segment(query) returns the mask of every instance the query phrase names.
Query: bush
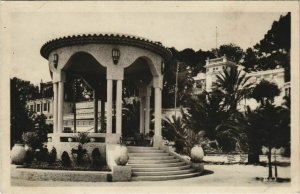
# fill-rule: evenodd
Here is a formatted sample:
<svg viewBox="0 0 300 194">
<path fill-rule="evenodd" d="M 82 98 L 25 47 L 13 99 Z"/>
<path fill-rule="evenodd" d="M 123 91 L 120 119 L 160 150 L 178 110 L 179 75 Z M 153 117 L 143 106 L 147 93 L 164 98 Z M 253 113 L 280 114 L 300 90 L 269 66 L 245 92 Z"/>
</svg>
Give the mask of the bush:
<svg viewBox="0 0 300 194">
<path fill-rule="evenodd" d="M 48 162 L 50 165 L 54 163 L 56 161 L 57 157 L 57 152 L 55 147 L 53 147 L 50 152 L 49 154 L 49 158 Z"/>
<path fill-rule="evenodd" d="M 36 157 L 37 161 L 42 162 L 48 162 L 49 158 L 49 154 L 47 148 L 42 148 L 38 151 L 36 151 Z"/>
<path fill-rule="evenodd" d="M 40 148 L 42 144 L 38 135 L 36 132 L 27 132 L 22 134 L 22 139 L 26 145 L 27 145 L 33 149 L 35 150 L 36 149 Z"/>
<path fill-rule="evenodd" d="M 102 168 L 105 164 L 104 159 L 102 157 L 98 148 L 94 148 L 96 149 L 93 149 L 91 156 L 92 156 L 92 167 L 97 168 Z"/>
<path fill-rule="evenodd" d="M 77 149 L 75 149 L 73 148 L 71 152 L 73 156 L 76 160 L 76 164 L 79 165 L 85 164 L 84 163 L 84 158 L 86 155 L 87 154 L 87 150 L 85 148 L 84 150 L 81 144 L 79 144 Z"/>
<path fill-rule="evenodd" d="M 62 154 L 61 158 L 62 164 L 62 166 L 66 167 L 70 167 L 71 165 L 71 161 L 69 155 L 65 150 Z"/>
<path fill-rule="evenodd" d="M 31 164 L 34 159 L 34 151 L 30 150 L 27 150 L 25 154 L 25 156 L 24 163 L 28 165 L 29 164 Z"/>
</svg>

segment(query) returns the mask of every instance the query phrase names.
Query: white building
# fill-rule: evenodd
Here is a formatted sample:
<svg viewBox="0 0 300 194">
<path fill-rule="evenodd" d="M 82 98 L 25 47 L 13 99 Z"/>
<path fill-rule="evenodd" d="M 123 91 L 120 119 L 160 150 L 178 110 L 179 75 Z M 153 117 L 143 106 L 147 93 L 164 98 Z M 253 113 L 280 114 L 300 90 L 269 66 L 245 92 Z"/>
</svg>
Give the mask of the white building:
<svg viewBox="0 0 300 194">
<path fill-rule="evenodd" d="M 213 84 L 217 79 L 217 75 L 222 73 L 225 69 L 229 69 L 233 67 L 237 67 L 239 69 L 243 69 L 243 67 L 238 65 L 233 62 L 228 60 L 225 55 L 224 57 L 213 59 L 207 59 L 205 67 L 206 69 L 206 73 L 200 73 L 194 77 L 195 82 L 194 89 L 195 94 L 198 94 L 205 90 L 209 92 L 212 91 Z M 248 81 L 257 84 L 262 80 L 266 80 L 270 82 L 275 83 L 281 91 L 281 94 L 274 99 L 274 105 L 281 105 L 283 101 L 283 97 L 290 94 L 290 83 L 284 81 L 284 68 L 279 68 L 275 69 L 262 71 L 256 71 L 248 73 L 244 72 L 242 73 L 246 73 L 246 77 L 250 77 Z M 239 106 L 242 111 L 246 104 L 252 108 L 256 108 L 259 104 L 253 99 L 248 99 L 242 101 Z"/>
</svg>

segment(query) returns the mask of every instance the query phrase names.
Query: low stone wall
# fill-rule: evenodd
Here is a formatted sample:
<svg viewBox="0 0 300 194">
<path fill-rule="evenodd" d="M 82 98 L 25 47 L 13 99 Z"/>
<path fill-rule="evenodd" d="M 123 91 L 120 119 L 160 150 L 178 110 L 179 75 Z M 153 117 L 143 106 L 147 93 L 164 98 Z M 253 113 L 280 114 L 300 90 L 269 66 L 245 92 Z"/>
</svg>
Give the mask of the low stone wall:
<svg viewBox="0 0 300 194">
<path fill-rule="evenodd" d="M 110 182 L 112 179 L 112 172 L 108 172 L 86 171 L 74 171 L 52 170 L 29 169 L 17 167 L 14 168 L 16 169 L 12 169 L 11 176 L 16 179 L 35 181 L 49 181 L 47 180 L 56 181 L 64 181 L 83 182 Z"/>
</svg>

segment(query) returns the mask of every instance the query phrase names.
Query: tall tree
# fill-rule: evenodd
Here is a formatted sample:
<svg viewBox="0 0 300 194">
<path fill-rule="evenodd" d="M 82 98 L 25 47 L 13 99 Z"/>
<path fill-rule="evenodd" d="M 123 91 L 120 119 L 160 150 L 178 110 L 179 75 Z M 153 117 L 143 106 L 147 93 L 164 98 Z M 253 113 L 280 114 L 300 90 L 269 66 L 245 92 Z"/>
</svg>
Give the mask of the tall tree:
<svg viewBox="0 0 300 194">
<path fill-rule="evenodd" d="M 214 90 L 210 93 L 204 92 L 192 98 L 190 98 L 187 104 L 187 114 L 183 114 L 183 120 L 186 124 L 186 126 L 196 132 L 203 131 L 205 132 L 205 136 L 212 140 L 216 140 L 216 133 L 215 129 L 217 125 L 221 123 L 224 119 L 228 118 L 228 114 L 224 110 L 224 97 L 223 93 L 218 90 Z"/>
<path fill-rule="evenodd" d="M 241 71 L 243 70 L 237 70 L 239 69 L 235 67 L 231 67 L 229 70 L 225 69 L 221 74 L 217 75 L 217 79 L 215 83 L 214 82 L 214 87 L 219 89 L 223 94 L 225 98 L 225 104 L 227 109 L 230 113 L 234 113 L 237 112 L 237 107 L 240 101 L 248 95 L 250 91 L 252 84 L 248 82 L 248 81 L 250 77 L 246 77 L 246 74 Z"/>
<path fill-rule="evenodd" d="M 10 91 L 11 113 L 11 124 L 10 128 L 11 140 L 11 147 L 16 142 L 21 140 L 22 133 L 28 131 L 33 128 L 32 115 L 26 107 L 26 101 L 37 98 L 39 95 L 38 87 L 35 86 L 28 81 L 24 81 L 15 77 L 11 79 L 10 80 Z"/>
<path fill-rule="evenodd" d="M 260 61 L 259 61 L 261 68 L 266 69 L 266 65 L 269 68 L 273 68 L 279 65 L 285 67 L 285 80 L 288 81 L 290 80 L 290 59 L 291 37 L 291 13 L 289 12 L 284 16 L 280 16 L 279 20 L 273 22 L 271 29 L 267 32 L 262 40 L 257 44 L 253 47 L 261 53 Z"/>
<path fill-rule="evenodd" d="M 213 52 L 217 53 L 218 58 L 219 57 L 223 57 L 222 56 L 226 55 L 226 57 L 236 63 L 240 63 L 242 58 L 243 58 L 244 54 L 244 52 L 242 48 L 237 45 L 233 44 L 227 44 L 225 45 L 221 45 L 217 50 L 213 50 Z"/>
<path fill-rule="evenodd" d="M 280 90 L 276 84 L 265 80 L 262 80 L 260 83 L 255 86 L 249 96 L 250 97 L 254 98 L 257 102 L 261 103 L 261 106 L 266 106 L 266 104 L 272 104 L 274 100 L 274 98 L 280 94 Z"/>
<path fill-rule="evenodd" d="M 246 71 L 248 72 L 254 69 L 255 69 L 255 68 L 258 64 L 258 58 L 257 53 L 254 49 L 250 48 L 248 48 L 245 53 L 242 64 L 244 66 Z"/>
</svg>

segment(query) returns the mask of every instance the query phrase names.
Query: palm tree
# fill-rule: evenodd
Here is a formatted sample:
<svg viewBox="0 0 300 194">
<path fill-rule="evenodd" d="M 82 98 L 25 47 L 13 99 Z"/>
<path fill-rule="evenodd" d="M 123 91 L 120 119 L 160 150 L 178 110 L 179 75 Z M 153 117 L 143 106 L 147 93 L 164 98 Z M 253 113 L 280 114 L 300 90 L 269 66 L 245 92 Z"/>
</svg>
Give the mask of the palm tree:
<svg viewBox="0 0 300 194">
<path fill-rule="evenodd" d="M 215 129 L 217 125 L 221 123 L 221 121 L 228 117 L 228 113 L 224 111 L 224 97 L 222 93 L 218 90 L 214 90 L 210 93 L 204 91 L 203 93 L 199 94 L 193 98 L 190 98 L 188 102 L 187 114 L 183 114 L 183 121 L 186 123 L 187 127 L 191 129 L 196 132 L 203 131 L 205 132 L 205 136 L 212 140 L 216 140 L 216 133 Z"/>
<path fill-rule="evenodd" d="M 228 69 L 230 70 L 225 69 L 221 74 L 217 75 L 217 79 L 215 83 L 214 82 L 214 87 L 221 91 L 224 95 L 225 96 L 225 100 L 224 102 L 227 108 L 227 109 L 230 113 L 234 113 L 236 112 L 238 103 L 244 98 L 247 97 L 250 91 L 252 85 L 253 84 L 248 82 L 248 81 L 250 77 L 246 77 L 246 75 L 242 70 L 238 70 L 236 67 L 232 67 Z"/>
<path fill-rule="evenodd" d="M 124 136 L 125 137 L 129 135 L 133 135 L 132 136 L 137 132 L 138 132 L 139 124 L 139 116 L 140 106 L 138 101 L 133 100 L 132 103 L 128 103 L 125 101 L 123 101 L 122 118 L 122 133 Z"/>
<path fill-rule="evenodd" d="M 163 121 L 163 126 L 162 131 L 163 137 L 164 137 L 169 140 L 175 142 L 175 146 L 176 152 L 181 153 L 183 153 L 189 155 L 191 150 L 194 145 L 200 145 L 205 142 L 204 133 L 203 131 L 196 132 L 191 129 L 187 127 L 182 118 L 183 117 L 176 117 L 173 114 L 171 118 L 165 118 Z"/>
</svg>

